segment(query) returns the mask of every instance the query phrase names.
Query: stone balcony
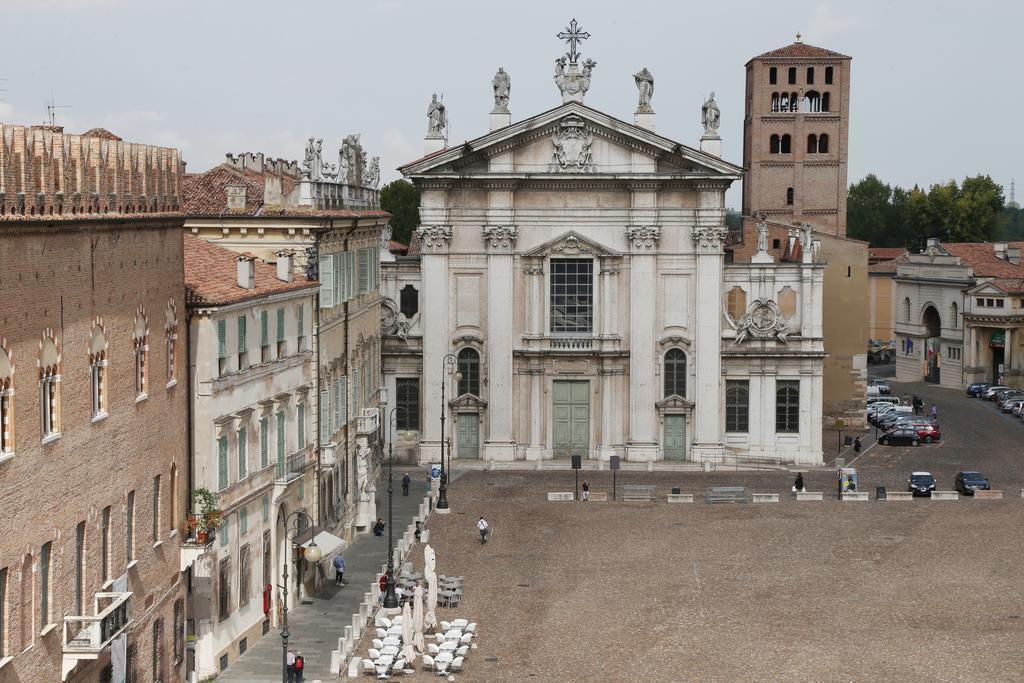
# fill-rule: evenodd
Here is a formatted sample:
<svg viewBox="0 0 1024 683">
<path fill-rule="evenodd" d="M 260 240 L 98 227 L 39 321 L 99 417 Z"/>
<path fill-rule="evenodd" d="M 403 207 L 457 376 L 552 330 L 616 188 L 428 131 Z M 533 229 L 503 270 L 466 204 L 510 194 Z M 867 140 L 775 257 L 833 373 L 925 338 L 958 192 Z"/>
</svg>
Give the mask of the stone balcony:
<svg viewBox="0 0 1024 683">
<path fill-rule="evenodd" d="M 530 353 L 550 353 L 567 355 L 578 354 L 609 353 L 618 353 L 622 352 L 621 339 L 618 335 L 581 335 L 525 335 L 521 337 L 522 345 L 515 351 Z"/>
<path fill-rule="evenodd" d="M 67 616 L 63 617 L 62 662 L 62 680 L 66 681 L 81 660 L 97 660 L 110 646 L 113 640 L 122 634 L 130 624 L 130 606 L 131 592 L 101 592 L 94 595 L 94 615 L 90 616 L 83 615 Z"/>
</svg>

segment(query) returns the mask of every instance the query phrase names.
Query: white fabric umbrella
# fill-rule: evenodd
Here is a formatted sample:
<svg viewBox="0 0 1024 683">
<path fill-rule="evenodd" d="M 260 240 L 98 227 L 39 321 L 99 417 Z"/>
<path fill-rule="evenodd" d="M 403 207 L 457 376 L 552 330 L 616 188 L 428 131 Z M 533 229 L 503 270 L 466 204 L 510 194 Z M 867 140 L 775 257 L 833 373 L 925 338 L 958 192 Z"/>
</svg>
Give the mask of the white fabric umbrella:
<svg viewBox="0 0 1024 683">
<path fill-rule="evenodd" d="M 425 608 L 426 612 L 424 619 L 424 623 L 427 628 L 432 628 L 437 625 L 436 610 L 438 599 L 438 582 L 436 573 L 432 571 L 425 577 L 428 582 L 428 590 L 426 606 Z"/>
<path fill-rule="evenodd" d="M 406 601 L 402 609 L 402 622 L 401 629 L 402 645 L 401 656 L 406 662 L 411 663 L 415 657 L 415 652 L 413 644 L 413 629 L 412 618 L 408 601 Z"/>
<path fill-rule="evenodd" d="M 413 639 L 413 643 L 415 647 L 419 652 L 423 652 L 425 648 L 423 634 L 424 623 L 423 602 L 423 588 L 418 584 L 414 590 L 413 597 L 414 602 L 413 611 L 413 628 L 414 632 Z"/>
<path fill-rule="evenodd" d="M 436 555 L 434 550 L 428 543 L 424 547 L 424 576 L 434 573 L 436 570 Z"/>
</svg>

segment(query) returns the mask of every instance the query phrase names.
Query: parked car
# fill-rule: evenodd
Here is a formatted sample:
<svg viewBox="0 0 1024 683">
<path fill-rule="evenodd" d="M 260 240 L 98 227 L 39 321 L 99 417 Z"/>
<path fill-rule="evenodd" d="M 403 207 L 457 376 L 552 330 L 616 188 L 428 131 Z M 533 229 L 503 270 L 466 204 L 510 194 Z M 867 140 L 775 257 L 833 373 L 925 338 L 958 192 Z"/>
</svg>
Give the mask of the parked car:
<svg viewBox="0 0 1024 683">
<path fill-rule="evenodd" d="M 920 442 L 916 429 L 910 428 L 896 428 L 886 432 L 879 438 L 879 442 L 883 445 L 903 445 L 918 446 Z"/>
<path fill-rule="evenodd" d="M 884 396 L 878 395 L 880 396 L 874 396 L 868 397 L 867 402 L 868 406 L 878 403 L 886 403 L 899 405 L 901 402 L 899 398 L 900 397 L 888 395 Z"/>
<path fill-rule="evenodd" d="M 992 386 L 989 382 L 982 382 L 980 383 L 974 383 L 969 385 L 966 389 L 966 394 L 971 397 L 978 397 L 986 390 Z"/>
<path fill-rule="evenodd" d="M 891 390 L 886 379 L 873 379 L 869 382 L 869 386 L 877 387 L 879 394 L 883 395 L 887 395 L 891 393 Z"/>
<path fill-rule="evenodd" d="M 915 496 L 926 496 L 930 497 L 932 492 L 936 487 L 936 482 L 931 473 L 922 471 L 912 472 L 911 476 L 908 481 L 908 490 Z"/>
<path fill-rule="evenodd" d="M 909 411 L 905 412 L 901 412 L 897 410 L 893 410 L 886 413 L 878 418 L 877 423 L 879 427 L 887 430 L 892 428 L 902 419 L 908 417 L 914 417 Z"/>
<path fill-rule="evenodd" d="M 984 397 L 992 401 L 996 401 L 999 397 L 1008 392 L 1015 391 L 1014 389 L 1004 386 L 998 386 L 996 387 L 991 387 L 985 392 Z"/>
<path fill-rule="evenodd" d="M 1024 398 L 1019 397 L 1017 398 L 1011 398 L 1002 402 L 1001 408 L 1003 412 L 1012 413 L 1019 412 L 1018 408 L 1022 405 L 1024 405 Z"/>
<path fill-rule="evenodd" d="M 990 490 L 990 483 L 988 479 L 978 471 L 961 471 L 956 474 L 955 481 L 955 489 L 963 495 L 974 495 L 975 490 Z"/>
<path fill-rule="evenodd" d="M 1002 410 L 1009 401 L 1024 399 L 1024 392 L 1014 390 L 1016 391 L 1004 392 L 994 401 Z"/>
<path fill-rule="evenodd" d="M 924 424 L 916 423 L 907 428 L 915 429 L 921 441 L 927 444 L 941 440 L 941 433 L 937 425 L 931 424 Z"/>
</svg>

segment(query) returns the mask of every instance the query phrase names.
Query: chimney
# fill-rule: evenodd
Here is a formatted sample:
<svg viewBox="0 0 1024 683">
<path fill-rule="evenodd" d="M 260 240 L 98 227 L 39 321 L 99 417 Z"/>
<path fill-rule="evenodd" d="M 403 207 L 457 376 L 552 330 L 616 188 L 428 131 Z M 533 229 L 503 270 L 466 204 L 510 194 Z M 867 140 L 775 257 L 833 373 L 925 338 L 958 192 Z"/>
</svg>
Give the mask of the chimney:
<svg viewBox="0 0 1024 683">
<path fill-rule="evenodd" d="M 277 271 L 276 276 L 278 280 L 285 282 L 291 282 L 293 279 L 293 269 L 294 261 L 293 252 L 289 250 L 283 250 L 276 252 L 277 259 L 276 264 Z"/>
<path fill-rule="evenodd" d="M 237 259 L 237 282 L 238 286 L 244 289 L 254 289 L 255 285 L 254 279 L 255 261 L 255 257 L 247 255 L 240 255 Z"/>
<path fill-rule="evenodd" d="M 938 249 L 940 246 L 940 238 L 932 237 L 927 239 L 926 248 L 928 249 L 933 248 Z"/>
<path fill-rule="evenodd" d="M 283 202 L 283 185 L 281 176 L 273 172 L 269 172 L 264 175 L 264 196 L 263 200 L 264 208 L 279 208 Z"/>
<path fill-rule="evenodd" d="M 1011 247 L 1007 246 L 1006 253 L 1006 258 L 1011 264 L 1016 265 L 1020 265 L 1020 249 L 1017 247 Z"/>
<path fill-rule="evenodd" d="M 1008 246 L 1006 242 L 994 242 L 993 244 L 996 257 L 1002 260 L 1007 260 L 1007 248 Z"/>
</svg>

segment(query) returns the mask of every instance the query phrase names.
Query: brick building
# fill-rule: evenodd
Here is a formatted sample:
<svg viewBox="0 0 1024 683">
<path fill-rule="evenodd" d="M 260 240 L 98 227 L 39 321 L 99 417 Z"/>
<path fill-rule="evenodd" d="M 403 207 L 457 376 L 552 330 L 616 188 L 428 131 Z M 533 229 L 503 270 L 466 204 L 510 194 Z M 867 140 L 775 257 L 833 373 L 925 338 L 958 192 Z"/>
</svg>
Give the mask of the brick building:
<svg viewBox="0 0 1024 683">
<path fill-rule="evenodd" d="M 184 582 L 180 573 L 178 526 L 186 508 L 188 472 L 185 310 L 179 202 L 183 169 L 177 150 L 125 142 L 101 130 L 83 136 L 66 134 L 59 127 L 0 126 L 0 287 L 5 295 L 0 315 L 0 507 L 4 531 L 0 541 L 0 682 L 178 680 L 184 657 Z"/>
</svg>

